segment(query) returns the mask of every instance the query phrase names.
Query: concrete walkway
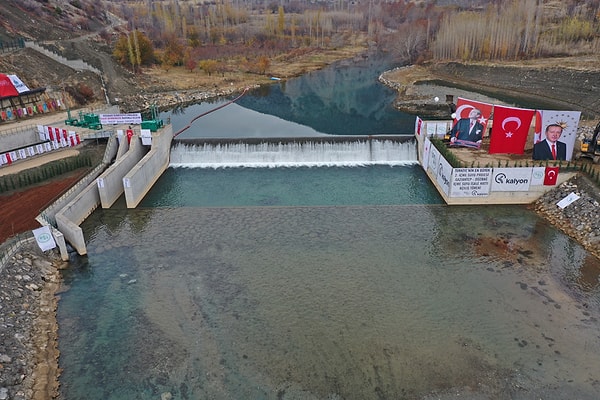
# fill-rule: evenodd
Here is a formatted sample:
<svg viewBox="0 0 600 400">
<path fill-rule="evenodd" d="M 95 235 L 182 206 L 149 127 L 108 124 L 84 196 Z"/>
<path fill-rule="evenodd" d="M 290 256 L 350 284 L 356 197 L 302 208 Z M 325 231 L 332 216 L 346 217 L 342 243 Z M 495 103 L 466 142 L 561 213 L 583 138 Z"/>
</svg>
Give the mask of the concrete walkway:
<svg viewBox="0 0 600 400">
<path fill-rule="evenodd" d="M 79 150 L 72 148 L 67 148 L 53 151 L 53 152 L 27 158 L 23 160 L 19 160 L 9 165 L 0 166 L 0 176 L 15 174 L 24 170 L 37 167 L 53 161 L 79 155 Z"/>
<path fill-rule="evenodd" d="M 9 165 L 4 165 L 0 166 L 0 176 L 3 176 L 17 173 L 21 171 L 43 165 L 49 162 L 69 157 L 78 155 L 80 151 L 75 148 L 63 148 L 52 152 L 34 156 L 22 160 L 18 160 Z M 12 131 L 30 126 L 41 125 L 51 125 L 60 126 L 64 125 L 64 121 L 67 117 L 67 111 L 59 111 L 51 113 L 23 119 L 19 121 L 0 123 L 0 136 L 4 132 Z"/>
</svg>

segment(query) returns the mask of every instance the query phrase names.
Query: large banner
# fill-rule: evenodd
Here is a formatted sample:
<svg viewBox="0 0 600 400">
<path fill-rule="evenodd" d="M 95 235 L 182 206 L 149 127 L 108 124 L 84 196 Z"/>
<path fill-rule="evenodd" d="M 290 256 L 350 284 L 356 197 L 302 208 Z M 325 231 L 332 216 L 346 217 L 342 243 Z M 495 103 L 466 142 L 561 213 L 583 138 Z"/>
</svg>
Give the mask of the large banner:
<svg viewBox="0 0 600 400">
<path fill-rule="evenodd" d="M 482 124 L 484 129 L 484 133 L 486 132 L 488 120 L 489 120 L 493 110 L 493 105 L 486 103 L 476 101 L 459 97 L 457 101 L 457 108 L 455 114 L 454 121 L 455 123 L 464 118 L 468 118 L 469 114 L 472 109 L 479 109 L 483 115 L 477 121 Z"/>
<path fill-rule="evenodd" d="M 135 124 L 139 125 L 142 121 L 141 113 L 130 113 L 126 114 L 99 114 L 99 120 L 102 125 L 130 125 Z"/>
<path fill-rule="evenodd" d="M 535 111 L 530 109 L 524 109 L 512 107 L 498 106 L 494 106 L 494 121 L 490 143 L 489 154 L 499 153 L 508 154 L 523 154 L 529 131 Z"/>
<path fill-rule="evenodd" d="M 491 177 L 492 173 L 492 168 L 454 168 L 452 172 L 452 181 L 450 197 L 477 197 L 488 196 L 490 192 Z"/>
<path fill-rule="evenodd" d="M 581 111 L 568 111 L 546 110 L 537 110 L 536 113 L 535 127 L 534 144 L 535 144 L 545 139 L 545 130 L 548 125 L 555 124 L 560 125 L 563 129 L 562 133 L 560 136 L 559 141 L 566 144 L 566 160 L 571 160 L 575 143 L 577 136 L 577 131 L 581 114 Z"/>
<path fill-rule="evenodd" d="M 523 167 L 519 168 L 494 168 L 492 178 L 492 191 L 528 191 L 531 183 L 532 171 L 532 167 Z"/>
</svg>

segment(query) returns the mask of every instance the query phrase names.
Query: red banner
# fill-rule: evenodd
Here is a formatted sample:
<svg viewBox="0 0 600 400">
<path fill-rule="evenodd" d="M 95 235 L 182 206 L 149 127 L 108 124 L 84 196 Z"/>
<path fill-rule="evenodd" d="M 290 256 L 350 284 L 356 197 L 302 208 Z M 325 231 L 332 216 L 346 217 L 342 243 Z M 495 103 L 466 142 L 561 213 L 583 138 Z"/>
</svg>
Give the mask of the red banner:
<svg viewBox="0 0 600 400">
<path fill-rule="evenodd" d="M 494 106 L 494 121 L 490 143 L 489 154 L 497 153 L 512 154 L 523 154 L 533 116 L 535 112 L 534 110 L 500 106 Z"/>
<path fill-rule="evenodd" d="M 544 185 L 548 185 L 552 186 L 556 185 L 559 172 L 559 167 L 548 167 L 548 166 L 545 168 Z"/>
</svg>

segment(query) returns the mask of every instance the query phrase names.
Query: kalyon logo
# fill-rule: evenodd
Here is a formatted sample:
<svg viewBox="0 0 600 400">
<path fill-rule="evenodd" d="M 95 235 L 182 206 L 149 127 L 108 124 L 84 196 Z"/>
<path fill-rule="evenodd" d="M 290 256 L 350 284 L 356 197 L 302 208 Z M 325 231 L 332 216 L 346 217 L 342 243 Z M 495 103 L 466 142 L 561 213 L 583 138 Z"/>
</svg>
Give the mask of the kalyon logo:
<svg viewBox="0 0 600 400">
<path fill-rule="evenodd" d="M 444 185 L 448 185 L 449 184 L 449 180 L 444 174 L 443 165 L 440 163 L 438 167 L 438 176 L 441 178 Z"/>
<path fill-rule="evenodd" d="M 500 173 L 495 176 L 494 181 L 499 184 L 517 185 L 526 184 L 530 181 L 526 178 L 507 178 L 505 174 L 504 173 Z"/>
</svg>

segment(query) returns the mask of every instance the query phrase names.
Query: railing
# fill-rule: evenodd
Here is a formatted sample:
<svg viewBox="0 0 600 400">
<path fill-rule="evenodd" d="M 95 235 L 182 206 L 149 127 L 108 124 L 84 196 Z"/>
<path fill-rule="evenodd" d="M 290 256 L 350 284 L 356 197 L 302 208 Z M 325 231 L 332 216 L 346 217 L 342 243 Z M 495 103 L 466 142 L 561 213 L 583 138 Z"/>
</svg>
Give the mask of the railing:
<svg viewBox="0 0 600 400">
<path fill-rule="evenodd" d="M 5 52 L 24 48 L 25 46 L 25 42 L 24 38 L 18 38 L 13 40 L 5 41 L 0 41 L 0 52 Z"/>
<path fill-rule="evenodd" d="M 0 136 L 6 136 L 23 133 L 24 132 L 33 130 L 37 132 L 37 125 L 31 124 L 27 125 L 19 125 L 12 128 L 5 129 L 0 132 Z"/>
<path fill-rule="evenodd" d="M 6 264 L 7 264 L 11 257 L 19 251 L 23 245 L 28 244 L 36 240 L 35 239 L 30 231 L 28 232 L 21 233 L 10 238 L 6 241 L 0 245 L 0 273 L 3 269 Z"/>
</svg>

